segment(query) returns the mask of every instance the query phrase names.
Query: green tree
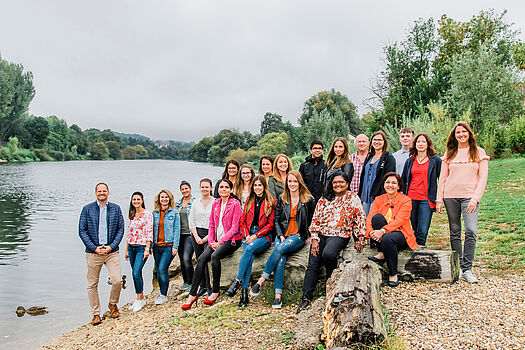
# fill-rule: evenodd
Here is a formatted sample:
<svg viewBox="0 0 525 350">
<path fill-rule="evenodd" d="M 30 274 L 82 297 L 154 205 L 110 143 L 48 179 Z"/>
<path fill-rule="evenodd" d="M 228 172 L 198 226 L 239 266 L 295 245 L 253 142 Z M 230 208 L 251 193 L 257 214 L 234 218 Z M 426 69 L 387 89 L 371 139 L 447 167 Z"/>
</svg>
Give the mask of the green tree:
<svg viewBox="0 0 525 350">
<path fill-rule="evenodd" d="M 258 145 L 259 154 L 275 156 L 281 153 L 285 153 L 288 146 L 288 141 L 289 135 L 285 132 L 275 133 L 277 132 L 272 132 L 267 134 L 259 140 Z"/>
<path fill-rule="evenodd" d="M 23 72 L 23 65 L 10 63 L 4 60 L 0 57 L 0 143 L 8 140 L 13 133 L 14 129 L 21 120 L 35 94 L 35 90 L 32 82 L 33 76 L 31 72 Z"/>
<path fill-rule="evenodd" d="M 518 76 L 501 64 L 503 58 L 488 45 L 481 45 L 476 52 L 466 51 L 454 57 L 450 64 L 450 77 L 451 87 L 447 99 L 453 114 L 458 115 L 470 110 L 472 126 L 475 130 L 480 131 L 484 125 L 492 121 L 498 123 L 508 123 L 512 117 L 520 115 L 523 111 L 523 95 L 519 89 Z"/>
<path fill-rule="evenodd" d="M 318 113 L 315 111 L 311 119 L 303 126 L 304 142 L 309 145 L 311 141 L 316 140 L 322 141 L 326 148 L 330 147 L 335 138 L 340 137 L 348 138 L 349 133 L 350 131 L 345 119 L 339 110 L 334 117 L 328 113 L 329 112 L 325 110 Z"/>
<path fill-rule="evenodd" d="M 261 137 L 271 132 L 279 132 L 281 129 L 283 125 L 282 118 L 282 116 L 278 114 L 267 112 L 266 112 L 260 125 L 260 133 Z"/>
<path fill-rule="evenodd" d="M 147 159 L 149 158 L 149 154 L 145 147 L 142 145 L 137 145 L 133 148 L 135 148 L 136 157 L 139 159 Z"/>
<path fill-rule="evenodd" d="M 81 129 L 78 125 L 74 124 L 69 127 L 70 131 L 70 135 L 72 139 L 73 144 L 77 146 L 76 150 L 78 154 L 85 155 L 88 151 L 88 141 L 87 136 Z"/>
<path fill-rule="evenodd" d="M 122 151 L 122 158 L 124 159 L 133 160 L 131 159 L 136 159 L 136 156 L 135 147 L 131 146 L 126 146 Z"/>
<path fill-rule="evenodd" d="M 118 142 L 114 141 L 107 141 L 105 143 L 108 149 L 109 157 L 110 157 L 115 160 L 121 158 L 120 147 Z"/>
<path fill-rule="evenodd" d="M 42 148 L 46 142 L 49 132 L 49 124 L 45 118 L 41 117 L 31 117 L 23 124 L 24 128 L 30 137 L 30 147 L 38 148 Z"/>
<path fill-rule="evenodd" d="M 202 139 L 190 149 L 189 154 L 189 158 L 194 161 L 200 162 L 204 162 L 208 161 L 208 150 L 212 147 L 213 143 L 213 138 L 211 137 L 206 137 Z"/>
<path fill-rule="evenodd" d="M 363 130 L 362 124 L 357 113 L 357 107 L 350 101 L 348 97 L 332 88 L 330 91 L 323 91 L 313 96 L 305 102 L 301 116 L 299 118 L 299 125 L 304 126 L 312 118 L 315 112 L 320 113 L 325 110 L 331 115 L 335 116 L 337 112 L 340 112 L 347 124 L 351 133 L 356 135 L 362 132 Z"/>
<path fill-rule="evenodd" d="M 91 159 L 100 160 L 104 160 L 108 158 L 109 154 L 108 148 L 104 142 L 96 142 L 91 145 L 90 149 Z"/>
<path fill-rule="evenodd" d="M 46 118 L 49 125 L 49 132 L 47 140 L 48 148 L 52 150 L 62 152 L 66 152 L 70 151 L 73 141 L 66 122 L 63 120 L 59 119 L 55 116 L 51 116 Z"/>
</svg>

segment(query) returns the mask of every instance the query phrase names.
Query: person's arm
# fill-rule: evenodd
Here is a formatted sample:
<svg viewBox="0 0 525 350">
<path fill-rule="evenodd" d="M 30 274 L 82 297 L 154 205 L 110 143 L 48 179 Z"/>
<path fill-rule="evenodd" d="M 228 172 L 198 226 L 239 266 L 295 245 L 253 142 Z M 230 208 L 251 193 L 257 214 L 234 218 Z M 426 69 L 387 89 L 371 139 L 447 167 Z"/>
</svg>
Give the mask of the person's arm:
<svg viewBox="0 0 525 350">
<path fill-rule="evenodd" d="M 274 226 L 275 210 L 274 208 L 266 220 L 266 224 L 261 227 L 259 227 L 259 229 L 256 234 L 257 238 L 260 238 L 265 236 L 269 234 L 269 233 L 273 228 Z M 260 210 L 264 210 L 264 206 L 261 206 Z"/>
<path fill-rule="evenodd" d="M 437 191 L 436 204 L 436 210 L 438 213 L 442 213 L 443 204 L 444 190 L 447 179 L 449 175 L 449 166 L 448 162 L 442 160 Z"/>
<path fill-rule="evenodd" d="M 346 172 L 349 178 L 349 185 L 352 182 L 354 173 L 354 167 L 352 163 L 348 163 L 347 171 Z"/>
<path fill-rule="evenodd" d="M 82 210 L 79 220 L 79 229 L 78 227 L 79 236 L 82 241 L 86 247 L 87 251 L 90 253 L 94 253 L 97 248 L 95 244 L 91 239 L 89 235 L 88 228 L 88 210 L 86 205 Z"/>
<path fill-rule="evenodd" d="M 245 238 L 251 235 L 250 234 L 249 228 L 247 223 L 246 212 L 245 210 L 242 210 L 242 212 L 240 220 L 240 230 L 243 237 L 244 238 Z M 250 224 L 251 226 L 251 223 Z"/>
<path fill-rule="evenodd" d="M 146 237 L 146 245 L 144 253 L 145 257 L 149 256 L 150 248 L 152 244 L 153 240 L 153 217 L 152 213 L 148 211 L 146 215 L 146 223 L 144 228 Z"/>
<path fill-rule="evenodd" d="M 479 176 L 477 185 L 474 194 L 471 199 L 472 200 L 476 202 L 476 205 L 480 201 L 484 193 L 486 186 L 488 178 L 488 159 L 482 159 L 479 164 Z"/>
<path fill-rule="evenodd" d="M 115 218 L 117 221 L 117 230 L 113 240 L 109 245 L 110 251 L 107 252 L 114 251 L 119 248 L 118 247 L 123 237 L 125 228 L 124 218 L 123 217 L 120 206 L 116 205 L 115 205 L 117 213 L 116 212 Z M 111 226 L 107 228 L 111 228 Z"/>
<path fill-rule="evenodd" d="M 371 237 L 370 235 L 373 230 L 372 225 L 372 217 L 377 214 L 379 213 L 379 200 L 376 199 L 372 204 L 370 211 L 367 217 L 366 218 L 366 231 L 365 235 L 366 239 Z"/>
<path fill-rule="evenodd" d="M 275 210 L 274 223 L 275 230 L 276 234 L 276 236 L 280 237 L 284 237 L 283 227 L 282 229 L 281 224 L 281 223 L 283 212 L 283 203 L 281 198 L 278 198 Z"/>
<path fill-rule="evenodd" d="M 212 202 L 212 206 L 211 213 L 209 221 L 208 238 L 208 242 L 209 244 L 217 242 L 216 241 L 216 229 L 218 225 L 214 213 L 216 204 L 215 200 L 213 204 Z M 218 205 L 220 206 L 220 202 Z"/>
<path fill-rule="evenodd" d="M 175 214 L 173 228 L 174 237 L 173 244 L 173 248 L 174 250 L 178 250 L 180 238 L 180 216 L 177 210 L 175 209 L 174 208 Z"/>
<path fill-rule="evenodd" d="M 390 154 L 386 157 L 385 164 L 385 174 L 389 172 L 396 172 L 396 161 L 392 154 Z"/>
<path fill-rule="evenodd" d="M 399 190 L 399 191 L 404 194 L 407 194 L 409 185 L 408 181 L 409 173 L 408 169 L 410 165 L 409 163 L 411 163 L 411 159 L 410 158 L 405 162 L 401 176 L 404 186 L 405 187 Z"/>
<path fill-rule="evenodd" d="M 237 200 L 233 200 L 232 216 L 230 229 L 226 232 L 225 233 L 223 237 L 219 240 L 219 244 L 223 244 L 225 242 L 229 240 L 232 240 L 239 231 L 241 212 L 240 202 Z"/>
<path fill-rule="evenodd" d="M 319 241 L 319 239 L 318 235 L 321 231 L 321 228 L 324 210 L 325 205 L 326 201 L 323 197 L 317 204 L 312 217 L 311 222 L 308 229 L 310 233 L 311 239 Z"/>
</svg>

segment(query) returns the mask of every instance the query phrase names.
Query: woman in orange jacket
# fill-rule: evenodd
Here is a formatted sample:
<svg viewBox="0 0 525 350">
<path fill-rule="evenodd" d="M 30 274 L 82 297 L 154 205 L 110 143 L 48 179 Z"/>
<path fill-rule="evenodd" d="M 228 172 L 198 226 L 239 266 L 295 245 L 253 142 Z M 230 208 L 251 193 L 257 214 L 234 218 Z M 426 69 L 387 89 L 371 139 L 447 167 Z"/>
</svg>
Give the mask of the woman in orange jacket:
<svg viewBox="0 0 525 350">
<path fill-rule="evenodd" d="M 373 203 L 367 219 L 366 227 L 367 227 L 366 237 L 371 238 L 378 248 L 378 254 L 367 258 L 382 265 L 386 260 L 389 272 L 389 278 L 388 285 L 395 288 L 399 283 L 397 273 L 398 251 L 408 248 L 414 250 L 417 246 L 414 232 L 411 226 L 410 219 L 412 207 L 412 202 L 410 198 L 399 192 L 403 185 L 401 177 L 394 172 L 389 172 L 383 177 L 382 186 L 386 193 L 377 197 Z"/>
</svg>

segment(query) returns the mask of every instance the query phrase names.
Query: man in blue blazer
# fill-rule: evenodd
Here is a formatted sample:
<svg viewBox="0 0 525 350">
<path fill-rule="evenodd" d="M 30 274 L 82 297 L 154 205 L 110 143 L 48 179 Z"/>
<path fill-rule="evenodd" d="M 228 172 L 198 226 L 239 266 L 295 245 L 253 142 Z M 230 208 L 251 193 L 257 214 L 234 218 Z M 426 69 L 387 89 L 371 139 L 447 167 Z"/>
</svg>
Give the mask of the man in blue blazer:
<svg viewBox="0 0 525 350">
<path fill-rule="evenodd" d="M 101 323 L 100 310 L 100 304 L 98 292 L 98 285 L 100 272 L 103 265 L 107 267 L 112 285 L 109 302 L 110 315 L 114 318 L 120 317 L 117 305 L 122 285 L 120 256 L 118 251 L 124 232 L 124 221 L 121 209 L 117 204 L 108 202 L 109 189 L 106 183 L 98 183 L 95 188 L 96 201 L 84 206 L 81 213 L 79 221 L 79 235 L 85 246 L 86 258 L 87 266 L 88 270 L 87 274 L 88 284 L 87 290 L 93 316 L 92 325 L 97 325 Z"/>
</svg>

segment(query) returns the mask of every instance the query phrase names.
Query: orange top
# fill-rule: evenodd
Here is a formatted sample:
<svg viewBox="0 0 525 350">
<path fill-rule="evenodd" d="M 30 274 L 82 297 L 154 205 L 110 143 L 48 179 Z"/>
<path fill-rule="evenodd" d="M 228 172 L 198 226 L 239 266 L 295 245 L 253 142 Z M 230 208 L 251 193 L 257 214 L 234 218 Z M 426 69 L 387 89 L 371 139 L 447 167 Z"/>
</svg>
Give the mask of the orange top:
<svg viewBox="0 0 525 350">
<path fill-rule="evenodd" d="M 297 213 L 298 203 L 296 206 L 291 208 L 290 215 L 290 219 L 289 221 L 287 230 L 284 236 L 287 237 L 291 236 L 291 235 L 299 233 L 299 231 L 297 221 Z"/>
<path fill-rule="evenodd" d="M 407 196 L 398 192 L 393 199 L 389 202 L 388 194 L 384 194 L 375 198 L 366 221 L 366 237 L 370 239 L 370 233 L 372 230 L 372 226 L 371 222 L 374 215 L 379 213 L 386 216 L 390 208 L 392 215 L 392 220 L 382 228 L 388 233 L 394 231 L 401 231 L 405 237 L 408 246 L 413 250 L 418 246 L 415 239 L 414 232 L 411 226 L 410 220 L 412 205 L 411 199 Z"/>
<path fill-rule="evenodd" d="M 167 209 L 165 210 L 160 210 L 160 214 L 158 232 L 157 243 L 154 245 L 162 247 L 173 245 L 173 243 L 166 243 L 165 241 L 164 224 L 164 220 Z"/>
</svg>

